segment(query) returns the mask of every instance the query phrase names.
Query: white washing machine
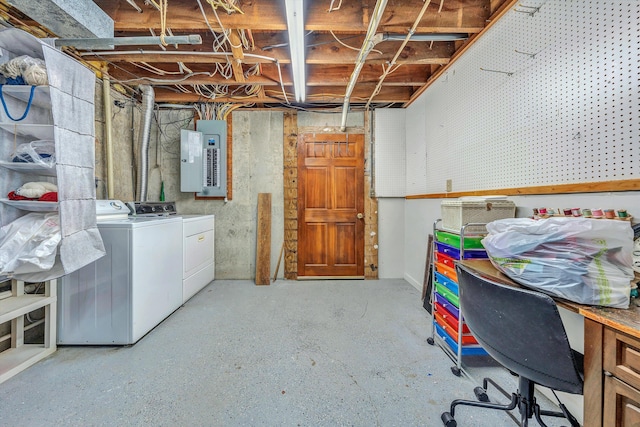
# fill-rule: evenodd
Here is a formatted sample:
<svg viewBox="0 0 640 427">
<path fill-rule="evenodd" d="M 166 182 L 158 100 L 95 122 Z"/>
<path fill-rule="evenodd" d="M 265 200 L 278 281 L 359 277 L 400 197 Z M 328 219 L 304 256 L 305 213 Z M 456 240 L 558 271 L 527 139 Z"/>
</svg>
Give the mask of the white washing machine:
<svg viewBox="0 0 640 427">
<path fill-rule="evenodd" d="M 215 279 L 214 240 L 215 216 L 211 214 L 198 214 L 196 215 L 181 215 L 183 222 L 183 259 L 182 264 L 183 284 L 183 304 Z M 132 215 L 157 217 L 176 214 L 176 204 L 172 202 L 130 202 L 129 205 Z"/>
<path fill-rule="evenodd" d="M 177 215 L 129 216 L 129 210 L 124 203 L 116 200 L 96 200 L 97 225 L 105 245 L 107 255 L 58 281 L 57 342 L 62 345 L 126 345 L 135 343 L 183 304 L 183 219 Z"/>
</svg>

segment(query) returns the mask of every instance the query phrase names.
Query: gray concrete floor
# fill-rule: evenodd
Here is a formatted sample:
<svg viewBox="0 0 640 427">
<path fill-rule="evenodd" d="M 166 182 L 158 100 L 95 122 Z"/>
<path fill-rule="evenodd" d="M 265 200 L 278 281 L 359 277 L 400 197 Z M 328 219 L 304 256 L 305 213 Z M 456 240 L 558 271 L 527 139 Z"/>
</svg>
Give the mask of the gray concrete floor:
<svg viewBox="0 0 640 427">
<path fill-rule="evenodd" d="M 0 385 L 0 426 L 404 426 L 439 426 L 441 414 L 455 398 L 474 399 L 473 387 L 478 384 L 465 376 L 455 377 L 450 370 L 452 362 L 439 347 L 430 345 L 425 341 L 431 336 L 430 315 L 423 309 L 419 292 L 404 280 L 340 281 L 280 281 L 259 288 L 249 281 L 214 281 L 136 344 L 128 347 L 60 347 L 56 353 Z M 456 417 L 460 426 L 515 426 L 510 418 L 503 412 L 460 407 Z M 511 390 L 515 390 L 515 379 L 489 361 L 480 362 L 475 358 L 469 370 L 472 377 L 494 376 Z"/>
</svg>

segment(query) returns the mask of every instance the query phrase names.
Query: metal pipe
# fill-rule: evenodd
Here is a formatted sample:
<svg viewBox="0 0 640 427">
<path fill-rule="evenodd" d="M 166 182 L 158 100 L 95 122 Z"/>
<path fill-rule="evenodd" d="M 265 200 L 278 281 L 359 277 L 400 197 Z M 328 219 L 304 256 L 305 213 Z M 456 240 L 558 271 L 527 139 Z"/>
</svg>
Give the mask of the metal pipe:
<svg viewBox="0 0 640 427">
<path fill-rule="evenodd" d="M 349 107 L 349 100 L 358 78 L 359 74 L 370 51 L 372 50 L 376 43 L 382 40 L 382 34 L 378 35 L 378 41 L 374 42 L 374 36 L 381 19 L 388 0 L 378 0 L 375 7 L 363 44 L 358 56 L 354 70 L 351 75 L 347 88 L 343 105 L 342 118 L 340 129 L 343 133 L 346 129 L 347 114 Z"/>
<path fill-rule="evenodd" d="M 154 91 L 151 85 L 141 85 L 140 88 L 142 91 L 142 107 L 144 115 L 142 125 L 140 138 L 141 138 L 140 148 L 138 158 L 137 200 L 142 202 L 147 201 L 148 160 L 148 153 L 150 137 L 150 132 L 154 103 Z"/>
<path fill-rule="evenodd" d="M 468 33 L 436 33 L 432 34 L 412 34 L 409 41 L 452 41 L 465 40 L 469 38 Z M 395 34 L 385 33 L 383 41 L 402 41 L 407 37 L 403 34 Z"/>
<path fill-rule="evenodd" d="M 113 156 L 112 133 L 112 120 L 111 99 L 110 78 L 105 69 L 103 69 L 103 102 L 104 124 L 104 133 L 106 153 L 106 162 L 107 188 L 107 199 L 114 199 L 113 178 Z"/>
<path fill-rule="evenodd" d="M 375 96 L 379 93 L 383 82 L 387 75 L 393 70 L 393 66 L 395 65 L 398 58 L 411 38 L 414 36 L 415 31 L 428 7 L 431 1 L 432 0 L 425 0 L 424 4 L 415 21 L 405 38 L 398 49 L 391 62 L 387 66 L 384 72 L 380 77 L 375 89 L 366 104 L 364 109 L 367 109 Z"/>
<path fill-rule="evenodd" d="M 136 37 L 125 37 L 103 38 L 62 38 L 54 39 L 55 47 L 70 46 L 80 49 L 97 49 L 112 48 L 116 46 L 143 45 L 156 45 L 162 43 L 160 37 L 148 36 L 140 36 Z M 170 44 L 187 44 L 191 45 L 202 44 L 202 37 L 199 35 L 187 35 L 183 36 L 168 36 L 164 38 L 165 43 Z"/>
</svg>

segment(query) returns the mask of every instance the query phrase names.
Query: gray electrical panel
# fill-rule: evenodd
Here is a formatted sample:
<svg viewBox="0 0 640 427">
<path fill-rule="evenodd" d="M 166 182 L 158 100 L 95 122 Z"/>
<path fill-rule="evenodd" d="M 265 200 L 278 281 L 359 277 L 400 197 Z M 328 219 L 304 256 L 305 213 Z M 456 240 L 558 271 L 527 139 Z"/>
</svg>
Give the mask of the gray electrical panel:
<svg viewBox="0 0 640 427">
<path fill-rule="evenodd" d="M 209 197 L 226 197 L 227 179 L 227 153 L 226 149 L 227 135 L 227 122 L 220 120 L 199 120 L 196 125 L 196 131 L 181 130 L 181 192 L 196 192 L 198 196 Z"/>
</svg>

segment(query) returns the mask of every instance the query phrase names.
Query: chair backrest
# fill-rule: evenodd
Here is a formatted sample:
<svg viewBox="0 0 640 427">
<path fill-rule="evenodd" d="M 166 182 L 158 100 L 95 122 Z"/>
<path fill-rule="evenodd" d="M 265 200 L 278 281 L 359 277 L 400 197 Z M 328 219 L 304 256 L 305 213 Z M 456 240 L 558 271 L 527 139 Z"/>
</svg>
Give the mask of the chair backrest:
<svg viewBox="0 0 640 427">
<path fill-rule="evenodd" d="M 536 383 L 553 389 L 576 394 L 582 393 L 583 383 L 561 319 L 556 304 L 550 296 L 540 292 L 497 283 L 481 276 L 461 265 L 456 265 L 458 281 L 461 312 L 471 332 L 487 352 L 502 365 L 511 371 Z"/>
</svg>

